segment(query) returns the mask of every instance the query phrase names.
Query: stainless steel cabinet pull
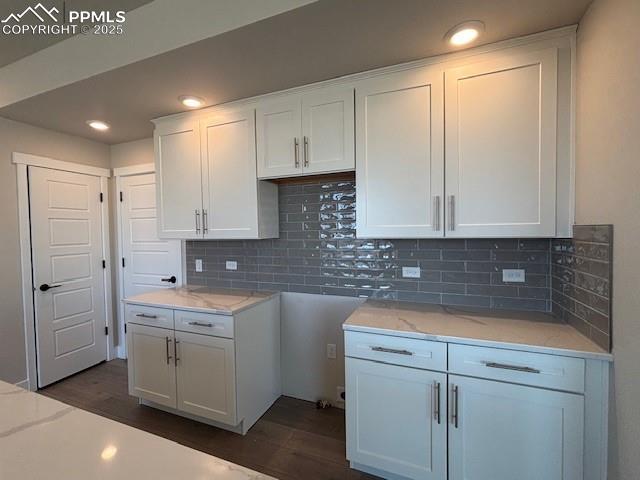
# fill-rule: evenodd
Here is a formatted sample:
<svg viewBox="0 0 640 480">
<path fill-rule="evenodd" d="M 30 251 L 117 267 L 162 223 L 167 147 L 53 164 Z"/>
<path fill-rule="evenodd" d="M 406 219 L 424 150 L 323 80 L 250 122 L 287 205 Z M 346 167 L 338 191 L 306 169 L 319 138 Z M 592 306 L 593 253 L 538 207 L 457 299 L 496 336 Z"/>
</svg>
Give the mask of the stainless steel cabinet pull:
<svg viewBox="0 0 640 480">
<path fill-rule="evenodd" d="M 303 137 L 304 155 L 304 166 L 307 167 L 309 166 L 308 151 L 308 143 L 309 145 L 308 137 L 306 136 Z"/>
<path fill-rule="evenodd" d="M 194 321 L 190 322 L 188 322 L 188 325 L 205 327 L 209 327 L 209 328 L 213 327 L 213 324 L 211 323 L 205 323 Z"/>
<path fill-rule="evenodd" d="M 435 419 L 439 425 L 441 422 L 441 416 L 440 389 L 440 383 L 435 381 L 434 382 L 434 421 Z"/>
<path fill-rule="evenodd" d="M 434 227 L 433 227 L 435 231 L 439 231 L 441 229 L 440 224 L 440 197 L 441 196 L 438 195 L 434 196 Z"/>
<path fill-rule="evenodd" d="M 450 231 L 454 231 L 455 229 L 455 197 L 456 196 L 453 195 L 449 196 L 449 224 L 448 226 Z"/>
<path fill-rule="evenodd" d="M 137 317 L 152 319 L 156 319 L 158 317 L 155 315 L 150 315 L 142 313 L 136 314 Z"/>
<path fill-rule="evenodd" d="M 196 231 L 197 234 L 201 233 L 200 232 L 200 213 L 198 209 L 196 209 L 195 212 Z"/>
<path fill-rule="evenodd" d="M 295 168 L 299 168 L 300 164 L 299 159 L 299 142 L 297 137 L 295 137 L 294 140 L 294 154 Z"/>
<path fill-rule="evenodd" d="M 458 411 L 458 386 L 453 385 L 455 386 L 452 386 L 452 409 L 451 420 L 455 428 L 458 428 L 458 422 L 459 418 Z"/>
<path fill-rule="evenodd" d="M 171 342 L 171 338 L 169 337 L 165 337 L 166 339 L 166 362 L 168 366 L 170 363 L 171 358 L 174 358 L 170 355 L 169 350 L 169 345 Z"/>
<path fill-rule="evenodd" d="M 406 350 L 393 349 L 389 348 L 381 347 L 377 346 L 373 346 L 372 345 L 371 350 L 379 352 L 390 353 L 404 355 L 410 356 L 413 355 L 413 352 Z"/>
<path fill-rule="evenodd" d="M 206 234 L 208 231 L 208 214 L 206 209 L 203 209 L 203 232 Z"/>
<path fill-rule="evenodd" d="M 542 372 L 537 369 L 529 367 L 518 366 L 493 362 L 484 362 L 485 366 L 491 368 L 510 370 L 523 372 L 530 373 L 539 374 Z"/>
<path fill-rule="evenodd" d="M 178 344 L 181 342 L 177 340 L 174 340 L 174 365 L 177 366 L 178 362 L 180 359 L 178 356 Z"/>
</svg>

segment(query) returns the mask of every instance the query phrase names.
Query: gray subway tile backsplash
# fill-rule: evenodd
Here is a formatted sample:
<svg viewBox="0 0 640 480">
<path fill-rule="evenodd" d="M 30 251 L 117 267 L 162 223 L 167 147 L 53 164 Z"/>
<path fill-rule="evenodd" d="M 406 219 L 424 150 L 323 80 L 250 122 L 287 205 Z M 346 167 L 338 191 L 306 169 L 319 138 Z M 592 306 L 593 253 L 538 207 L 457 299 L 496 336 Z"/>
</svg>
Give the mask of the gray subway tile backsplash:
<svg viewBox="0 0 640 480">
<path fill-rule="evenodd" d="M 311 179 L 308 183 L 279 185 L 280 239 L 232 241 L 187 241 L 187 282 L 218 287 L 286 291 L 317 294 L 369 297 L 418 302 L 551 312 L 574 325 L 595 341 L 610 343 L 610 321 L 611 235 L 610 226 L 575 226 L 575 239 L 357 239 L 355 232 L 356 189 L 354 180 L 319 181 Z M 502 282 L 502 269 L 525 269 L 526 282 L 516 284 Z M 421 267 L 420 278 L 402 278 L 402 267 Z M 238 261 L 238 271 L 225 271 L 225 260 Z M 194 271 L 195 258 L 203 259 L 204 271 L 200 273 Z"/>
</svg>

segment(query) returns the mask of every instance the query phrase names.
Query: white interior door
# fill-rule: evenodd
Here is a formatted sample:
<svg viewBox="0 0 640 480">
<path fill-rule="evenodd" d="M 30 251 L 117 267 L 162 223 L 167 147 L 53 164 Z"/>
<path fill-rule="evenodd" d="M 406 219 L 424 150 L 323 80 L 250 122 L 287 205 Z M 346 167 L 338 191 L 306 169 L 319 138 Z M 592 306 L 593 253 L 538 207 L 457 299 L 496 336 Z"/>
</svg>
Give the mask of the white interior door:
<svg viewBox="0 0 640 480">
<path fill-rule="evenodd" d="M 37 348 L 38 386 L 42 387 L 105 360 L 107 355 L 105 291 L 105 281 L 103 269 L 103 240 L 99 177 L 29 166 L 29 182 Z"/>
<path fill-rule="evenodd" d="M 156 177 L 154 173 L 121 177 L 121 225 L 120 232 L 124 267 L 122 267 L 123 297 L 128 297 L 153 290 L 182 285 L 181 244 L 179 240 L 162 240 L 158 238 L 156 200 Z"/>
</svg>

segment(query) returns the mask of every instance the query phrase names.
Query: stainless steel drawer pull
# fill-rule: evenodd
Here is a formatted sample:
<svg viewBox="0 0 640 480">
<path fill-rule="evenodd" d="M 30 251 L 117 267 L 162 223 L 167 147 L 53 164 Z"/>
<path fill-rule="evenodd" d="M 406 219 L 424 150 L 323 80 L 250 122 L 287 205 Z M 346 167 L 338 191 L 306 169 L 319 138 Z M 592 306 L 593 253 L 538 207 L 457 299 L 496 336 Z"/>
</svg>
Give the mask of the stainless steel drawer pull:
<svg viewBox="0 0 640 480">
<path fill-rule="evenodd" d="M 295 137 L 294 140 L 294 160 L 295 168 L 299 168 L 300 164 L 299 159 L 299 142 L 297 137 Z"/>
<path fill-rule="evenodd" d="M 188 325 L 205 327 L 209 327 L 209 328 L 213 327 L 213 324 L 211 323 L 205 323 L 201 322 L 193 321 L 192 322 L 188 322 Z"/>
<path fill-rule="evenodd" d="M 410 356 L 413 355 L 413 352 L 406 350 L 393 349 L 389 348 L 381 347 L 377 346 L 373 346 L 372 345 L 371 350 L 379 352 L 390 353 L 404 355 Z"/>
<path fill-rule="evenodd" d="M 455 228 L 455 197 L 456 196 L 453 195 L 449 196 L 449 230 L 454 232 Z"/>
<path fill-rule="evenodd" d="M 150 319 L 155 319 L 159 318 L 155 315 L 150 315 L 142 313 L 138 313 L 140 314 L 136 314 L 136 317 L 138 317 Z"/>
<path fill-rule="evenodd" d="M 434 218 L 434 223 L 433 221 L 434 229 L 435 231 L 439 231 L 441 229 L 440 224 L 440 196 L 438 196 L 440 195 L 434 196 L 434 210 L 433 214 Z"/>
<path fill-rule="evenodd" d="M 459 415 L 458 412 L 458 386 L 452 385 L 452 406 L 451 421 L 455 428 L 458 428 Z"/>
<path fill-rule="evenodd" d="M 510 370 L 523 372 L 530 373 L 539 374 L 542 372 L 539 370 L 534 368 L 511 365 L 498 363 L 494 362 L 485 362 L 485 366 L 491 368 Z"/>
<path fill-rule="evenodd" d="M 194 213 L 195 213 L 195 222 L 196 234 L 200 234 L 200 214 L 198 209 L 196 209 Z"/>
<path fill-rule="evenodd" d="M 434 382 L 434 421 L 435 419 L 439 425 L 441 422 L 441 415 L 440 388 L 440 382 Z"/>
<path fill-rule="evenodd" d="M 178 355 L 178 345 L 180 342 L 178 339 L 174 340 L 174 365 L 177 366 L 180 359 Z"/>
<path fill-rule="evenodd" d="M 308 167 L 309 165 L 308 152 L 308 147 L 309 143 L 307 135 L 303 137 L 304 155 L 304 167 Z"/>
<path fill-rule="evenodd" d="M 166 362 L 168 366 L 172 357 L 169 352 L 169 345 L 171 342 L 172 341 L 170 337 L 165 337 L 166 339 Z"/>
</svg>

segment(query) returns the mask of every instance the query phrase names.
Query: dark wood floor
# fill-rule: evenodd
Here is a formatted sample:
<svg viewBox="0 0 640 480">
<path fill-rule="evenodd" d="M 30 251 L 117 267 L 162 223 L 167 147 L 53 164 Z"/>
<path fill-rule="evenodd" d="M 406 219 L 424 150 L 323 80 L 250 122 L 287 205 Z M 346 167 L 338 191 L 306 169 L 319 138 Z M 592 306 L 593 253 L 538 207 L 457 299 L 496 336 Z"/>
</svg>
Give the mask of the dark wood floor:
<svg viewBox="0 0 640 480">
<path fill-rule="evenodd" d="M 312 403 L 285 397 L 281 397 L 244 437 L 236 434 L 138 404 L 136 399 L 128 395 L 126 361 L 114 360 L 99 365 L 43 389 L 39 393 L 71 405 L 160 436 L 201 451 L 284 480 L 370 479 L 375 478 L 350 469 L 345 458 L 345 438 L 344 411 L 337 409 L 317 410 Z"/>
</svg>

